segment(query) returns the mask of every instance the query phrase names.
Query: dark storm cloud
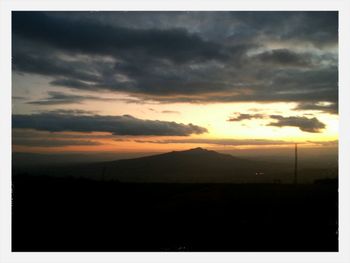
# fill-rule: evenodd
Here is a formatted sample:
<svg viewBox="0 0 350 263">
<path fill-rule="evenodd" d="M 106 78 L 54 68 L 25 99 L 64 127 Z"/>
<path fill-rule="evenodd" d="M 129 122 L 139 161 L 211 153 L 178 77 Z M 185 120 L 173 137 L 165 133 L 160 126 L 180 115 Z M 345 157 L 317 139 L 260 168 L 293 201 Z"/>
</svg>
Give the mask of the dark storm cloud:
<svg viewBox="0 0 350 263">
<path fill-rule="evenodd" d="M 294 67 L 303 66 L 310 66 L 312 62 L 308 56 L 304 54 L 299 54 L 295 52 L 285 49 L 277 49 L 258 54 L 258 55 L 254 57 L 259 61 L 263 63 L 280 65 L 285 66 L 296 66 Z"/>
<path fill-rule="evenodd" d="M 318 47 L 321 47 L 327 45 L 333 45 L 337 44 L 338 38 L 338 12 L 326 12 L 319 11 L 315 12 L 305 12 L 301 13 L 297 19 L 299 19 L 298 26 L 292 28 L 286 32 L 281 35 L 281 39 L 294 39 L 298 41 L 306 41 L 311 43 Z"/>
<path fill-rule="evenodd" d="M 28 104 L 43 105 L 52 105 L 69 104 L 73 104 L 80 103 L 86 100 L 93 100 L 106 101 L 111 100 L 113 101 L 115 99 L 105 98 L 101 97 L 84 95 L 84 96 L 72 94 L 69 94 L 61 92 L 57 92 L 51 91 L 52 92 L 48 92 L 48 97 L 43 99 L 32 101 L 27 102 Z"/>
<path fill-rule="evenodd" d="M 186 125 L 179 123 L 155 120 L 142 120 L 129 115 L 117 116 L 107 116 L 95 115 L 91 116 L 87 115 L 71 115 L 48 113 L 38 113 L 40 114 L 24 115 L 12 115 L 12 128 L 31 129 L 54 132 L 70 131 L 83 132 L 109 132 L 115 135 L 129 135 L 136 136 L 140 135 L 171 136 L 187 136 L 191 134 L 201 134 L 207 132 L 205 128 L 191 124 Z"/>
<path fill-rule="evenodd" d="M 54 147 L 75 146 L 93 146 L 102 145 L 102 143 L 96 141 L 84 140 L 63 140 L 47 139 L 39 138 L 41 139 L 35 138 L 14 138 L 12 142 L 13 145 L 21 146 L 34 147 Z"/>
<path fill-rule="evenodd" d="M 301 131 L 313 133 L 318 133 L 327 126 L 318 120 L 318 119 L 314 117 L 312 118 L 308 118 L 304 116 L 293 116 L 285 117 L 281 115 L 254 114 L 244 114 L 236 113 L 235 116 L 229 118 L 228 121 L 233 122 L 237 122 L 245 120 L 258 119 L 272 119 L 276 122 L 271 122 L 266 125 L 269 126 L 284 127 L 288 126 L 293 127 L 298 127 Z"/>
<path fill-rule="evenodd" d="M 41 12 L 15 12 L 12 19 L 13 31 L 15 34 L 57 47 L 75 52 L 79 52 L 93 54 L 101 54 L 108 55 L 126 49 L 133 49 L 137 51 L 146 52 L 150 55 L 171 59 L 178 62 L 182 62 L 195 59 L 203 60 L 219 58 L 223 58 L 218 45 L 214 43 L 203 40 L 198 35 L 190 34 L 185 30 L 179 29 L 160 30 L 156 29 L 141 30 L 116 26 L 112 26 L 94 22 L 90 20 L 72 22 L 68 20 L 53 17 Z"/>
<path fill-rule="evenodd" d="M 135 29 L 153 29 L 166 30 L 170 28 L 184 28 L 190 32 L 196 32 L 202 37 L 213 41 L 225 37 L 229 37 L 234 40 L 240 42 L 262 37 L 266 37 L 272 40 L 277 40 L 292 41 L 312 44 L 316 46 L 322 45 L 337 44 L 338 36 L 338 12 L 318 11 L 305 12 L 285 11 L 253 11 L 227 12 L 223 11 L 219 12 L 178 12 L 170 11 L 166 12 L 148 11 L 146 12 L 119 12 L 116 16 L 116 12 L 50 12 L 51 16 L 71 21 L 71 23 L 78 21 L 94 20 L 100 23 L 112 26 L 118 25 L 122 27 L 129 27 Z"/>
<path fill-rule="evenodd" d="M 66 61 L 61 59 L 55 54 L 55 50 L 45 50 L 48 48 L 44 46 L 39 50 L 33 49 L 29 46 L 25 47 L 16 47 L 13 51 L 13 58 L 12 63 L 14 71 L 22 72 L 38 74 L 46 76 L 53 76 L 57 77 L 62 76 L 66 78 L 83 79 L 87 81 L 97 81 L 100 79 L 91 72 L 86 71 L 86 62 L 82 61 Z"/>
<path fill-rule="evenodd" d="M 326 45 L 336 45 L 338 40 L 338 12 L 324 12 L 320 11 L 300 12 L 287 11 L 285 12 L 236 12 L 230 13 L 235 20 L 240 22 L 238 38 L 243 36 L 251 38 L 254 33 L 261 38 L 268 38 L 272 40 L 286 41 L 293 42 L 297 44 L 302 44 L 309 43 L 319 48 L 320 48 Z"/>
<path fill-rule="evenodd" d="M 138 12 L 95 12 L 91 13 L 77 12 L 13 12 L 13 69 L 18 72 L 50 76 L 52 85 L 82 90 L 98 91 L 102 89 L 127 93 L 141 101 L 206 103 L 211 102 L 259 101 L 267 102 L 290 101 L 313 103 L 321 101 L 337 102 L 338 74 L 336 46 L 338 41 L 338 12 L 332 12 Z M 270 42 L 279 43 L 282 48 L 271 49 Z"/>
<path fill-rule="evenodd" d="M 269 126 L 284 127 L 286 126 L 297 127 L 301 130 L 307 132 L 314 133 L 318 133 L 327 126 L 316 118 L 298 117 L 291 116 L 293 117 L 284 117 L 280 115 L 270 115 L 270 119 L 271 118 L 277 121 L 268 124 Z"/>
</svg>

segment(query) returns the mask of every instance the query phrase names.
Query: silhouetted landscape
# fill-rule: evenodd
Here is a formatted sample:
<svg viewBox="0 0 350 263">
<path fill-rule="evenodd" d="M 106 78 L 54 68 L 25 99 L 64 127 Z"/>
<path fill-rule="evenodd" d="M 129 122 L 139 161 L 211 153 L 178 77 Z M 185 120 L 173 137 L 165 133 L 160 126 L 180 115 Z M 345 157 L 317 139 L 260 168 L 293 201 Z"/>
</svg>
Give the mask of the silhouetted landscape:
<svg viewBox="0 0 350 263">
<path fill-rule="evenodd" d="M 275 179 L 276 172 L 272 177 L 268 176 L 269 171 L 274 171 L 267 163 L 250 161 L 198 148 L 190 150 L 110 162 L 103 162 L 65 167 L 55 167 L 56 174 L 38 175 L 14 171 L 13 182 L 13 251 L 20 251 L 338 251 L 338 184 L 337 177 L 316 180 L 312 183 L 295 185 Z M 256 175 L 257 168 L 267 174 L 266 178 L 260 179 L 266 175 Z"/>
</svg>

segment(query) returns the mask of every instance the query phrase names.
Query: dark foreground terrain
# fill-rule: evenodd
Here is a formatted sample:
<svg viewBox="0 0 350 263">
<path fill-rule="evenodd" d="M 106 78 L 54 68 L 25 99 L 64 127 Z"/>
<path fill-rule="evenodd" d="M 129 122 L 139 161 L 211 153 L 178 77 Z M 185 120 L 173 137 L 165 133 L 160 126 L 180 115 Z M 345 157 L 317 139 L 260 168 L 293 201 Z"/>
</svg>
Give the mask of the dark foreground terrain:
<svg viewBox="0 0 350 263">
<path fill-rule="evenodd" d="M 169 184 L 102 182 L 87 179 L 59 178 L 40 176 L 13 176 L 12 251 L 338 251 L 338 186 L 336 181 L 330 180 L 307 185 L 269 184 Z"/>
</svg>

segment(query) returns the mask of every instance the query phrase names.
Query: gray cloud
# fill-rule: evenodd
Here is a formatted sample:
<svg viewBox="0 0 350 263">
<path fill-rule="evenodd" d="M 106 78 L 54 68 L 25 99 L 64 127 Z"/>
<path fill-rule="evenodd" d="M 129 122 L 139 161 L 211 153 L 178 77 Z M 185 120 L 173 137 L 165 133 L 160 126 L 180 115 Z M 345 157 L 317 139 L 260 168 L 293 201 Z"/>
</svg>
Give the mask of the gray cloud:
<svg viewBox="0 0 350 263">
<path fill-rule="evenodd" d="M 36 113 L 46 113 L 55 114 L 72 115 L 95 115 L 99 112 L 97 111 L 84 110 L 78 109 L 54 109 L 56 110 L 44 111 L 39 111 Z"/>
<path fill-rule="evenodd" d="M 209 59 L 224 58 L 224 54 L 221 54 L 219 46 L 215 43 L 204 40 L 197 35 L 191 34 L 185 30 L 176 28 L 166 30 L 150 29 L 144 30 L 122 27 L 117 25 L 113 26 L 87 20 L 83 21 L 77 20 L 73 23 L 66 19 L 51 16 L 46 13 L 40 12 L 15 12 L 12 19 L 13 31 L 15 34 L 54 46 L 58 48 L 79 52 L 94 54 L 109 54 L 131 49 L 135 51 L 147 52 L 151 56 L 167 58 L 177 62 L 182 62 L 195 59 L 200 61 Z"/>
<path fill-rule="evenodd" d="M 160 111 L 161 112 L 159 113 L 168 114 L 180 114 L 180 113 L 179 111 L 167 110 L 164 110 Z M 152 108 L 149 108 L 148 110 L 153 112 L 157 112 L 157 113 L 160 112 L 156 110 Z"/>
<path fill-rule="evenodd" d="M 312 110 L 324 112 L 331 114 L 338 114 L 338 103 L 321 104 L 313 103 L 309 103 L 305 102 L 307 103 L 299 103 L 295 108 L 295 110 Z"/>
<path fill-rule="evenodd" d="M 257 38 L 261 38 L 265 36 L 272 40 L 301 42 L 310 44 L 320 47 L 327 45 L 337 44 L 337 36 L 338 12 L 310 11 L 303 12 L 287 11 L 247 11 L 233 12 L 229 11 L 213 12 L 200 12 L 148 11 L 146 12 L 118 12 L 118 15 L 114 12 L 50 12 L 50 15 L 59 18 L 73 22 L 80 21 L 93 20 L 99 23 L 112 26 L 119 25 L 122 27 L 130 27 L 136 29 L 153 29 L 166 30 L 170 28 L 183 28 L 193 33 L 197 33 L 206 38 L 212 41 L 226 37 L 232 38 L 237 41 L 245 41 Z"/>
<path fill-rule="evenodd" d="M 265 118 L 266 115 L 262 114 L 246 114 L 236 113 L 235 116 L 229 118 L 228 121 L 240 121 L 245 120 L 258 119 Z"/>
<path fill-rule="evenodd" d="M 296 117 L 284 117 L 280 115 L 270 115 L 270 118 L 274 119 L 277 121 L 268 124 L 269 126 L 284 127 L 286 126 L 297 127 L 301 130 L 307 132 L 314 133 L 318 133 L 327 126 L 316 118 Z"/>
<path fill-rule="evenodd" d="M 290 50 L 284 49 L 275 49 L 277 50 L 272 50 L 258 54 L 254 58 L 263 63 L 270 64 L 274 64 L 284 66 L 291 66 L 295 67 L 306 66 L 311 66 L 312 64 L 311 58 L 306 54 L 299 54 Z"/>
<path fill-rule="evenodd" d="M 34 147 L 54 147 L 75 146 L 93 146 L 102 145 L 102 143 L 96 141 L 86 140 L 57 140 L 53 139 L 33 138 L 14 138 L 12 142 L 13 145 L 21 146 Z"/>
<path fill-rule="evenodd" d="M 308 118 L 304 116 L 295 116 L 285 117 L 281 115 L 254 114 L 244 114 L 236 113 L 235 116 L 229 118 L 228 121 L 234 122 L 239 121 L 255 119 L 272 119 L 276 122 L 271 122 L 266 125 L 269 126 L 284 127 L 288 126 L 293 127 L 298 127 L 301 131 L 313 133 L 318 133 L 327 126 L 318 120 L 318 119 L 314 117 L 312 118 Z"/>
<path fill-rule="evenodd" d="M 95 87 L 95 84 L 90 84 L 83 81 L 72 78 L 59 78 L 50 82 L 51 85 L 56 86 L 60 86 L 72 88 L 76 89 L 87 90 L 96 90 L 99 88 Z"/>
<path fill-rule="evenodd" d="M 100 91 L 104 89 L 116 92 L 125 92 L 141 101 L 205 103 L 212 102 L 257 101 L 267 102 L 282 101 L 291 101 L 313 103 L 320 101 L 336 102 L 338 98 L 338 55 L 333 51 L 338 42 L 338 12 L 136 12 L 96 12 L 92 13 L 78 12 L 13 12 L 13 70 L 18 72 L 48 76 L 52 78 L 51 84 L 60 87 L 67 87 L 82 90 Z M 278 42 L 283 48 L 271 49 L 270 42 Z"/>
<path fill-rule="evenodd" d="M 94 96 L 82 95 L 69 94 L 61 92 L 57 92 L 51 91 L 52 92 L 48 92 L 48 97 L 43 99 L 32 101 L 27 102 L 28 104 L 43 105 L 52 105 L 69 104 L 73 104 L 80 103 L 86 100 L 97 100 L 102 101 L 115 100 L 113 99 Z"/>
<path fill-rule="evenodd" d="M 40 114 L 24 115 L 12 115 L 12 128 L 31 129 L 54 132 L 68 131 L 85 132 L 108 132 L 117 135 L 128 135 L 137 136 L 141 135 L 170 136 L 187 136 L 191 134 L 201 134 L 207 132 L 205 128 L 191 124 L 184 124 L 172 122 L 155 120 L 142 120 L 129 115 L 117 116 L 107 116 L 95 115 L 91 116 L 87 115 L 72 115 L 49 113 L 38 113 Z"/>
<path fill-rule="evenodd" d="M 291 28 L 281 35 L 281 38 L 286 40 L 293 39 L 296 41 L 303 41 L 311 43 L 317 47 L 321 48 L 327 45 L 333 45 L 337 43 L 338 37 L 338 12 L 325 12 L 316 11 L 312 12 L 304 12 L 300 13 L 296 19 L 298 19 L 297 26 Z"/>
<path fill-rule="evenodd" d="M 15 43 L 13 54 L 13 70 L 19 72 L 32 73 L 47 76 L 60 77 L 78 79 L 83 79 L 87 81 L 99 81 L 99 77 L 94 74 L 95 73 L 86 66 L 93 61 L 88 59 L 74 60 L 66 60 L 58 57 L 57 50 L 38 43 L 38 46 L 34 47 L 32 42 L 14 37 Z M 17 42 L 23 43 L 22 45 L 17 47 Z"/>
</svg>

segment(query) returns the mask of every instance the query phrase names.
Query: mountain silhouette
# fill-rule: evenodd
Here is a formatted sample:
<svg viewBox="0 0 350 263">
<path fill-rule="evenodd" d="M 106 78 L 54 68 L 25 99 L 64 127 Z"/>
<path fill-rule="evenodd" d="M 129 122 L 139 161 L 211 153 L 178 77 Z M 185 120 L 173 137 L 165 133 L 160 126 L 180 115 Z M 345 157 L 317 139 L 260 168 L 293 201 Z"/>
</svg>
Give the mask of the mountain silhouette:
<svg viewBox="0 0 350 263">
<path fill-rule="evenodd" d="M 92 171 L 97 169 L 101 171 L 98 176 L 104 180 L 118 180 L 122 182 L 151 182 L 174 183 L 216 183 L 235 182 L 239 183 L 252 182 L 259 182 L 267 179 L 267 176 L 257 176 L 257 172 L 261 172 L 265 173 L 269 166 L 267 163 L 248 160 L 231 156 L 231 155 L 219 153 L 214 151 L 201 148 L 195 148 L 190 150 L 180 151 L 173 151 L 167 153 L 138 158 L 99 163 L 89 165 L 87 170 Z"/>
<path fill-rule="evenodd" d="M 44 166 L 26 167 L 22 169 L 16 168 L 14 172 L 27 173 L 39 175 L 47 175 L 63 177 L 75 177 L 106 181 L 111 181 L 145 183 L 270 183 L 276 181 L 289 181 L 288 177 L 292 176 L 293 167 L 283 164 L 266 162 L 234 157 L 233 155 L 219 153 L 215 151 L 199 148 L 192 149 L 181 151 L 174 151 L 166 153 L 130 159 L 124 159 L 113 161 L 109 161 L 74 164 L 61 164 Z"/>
</svg>

